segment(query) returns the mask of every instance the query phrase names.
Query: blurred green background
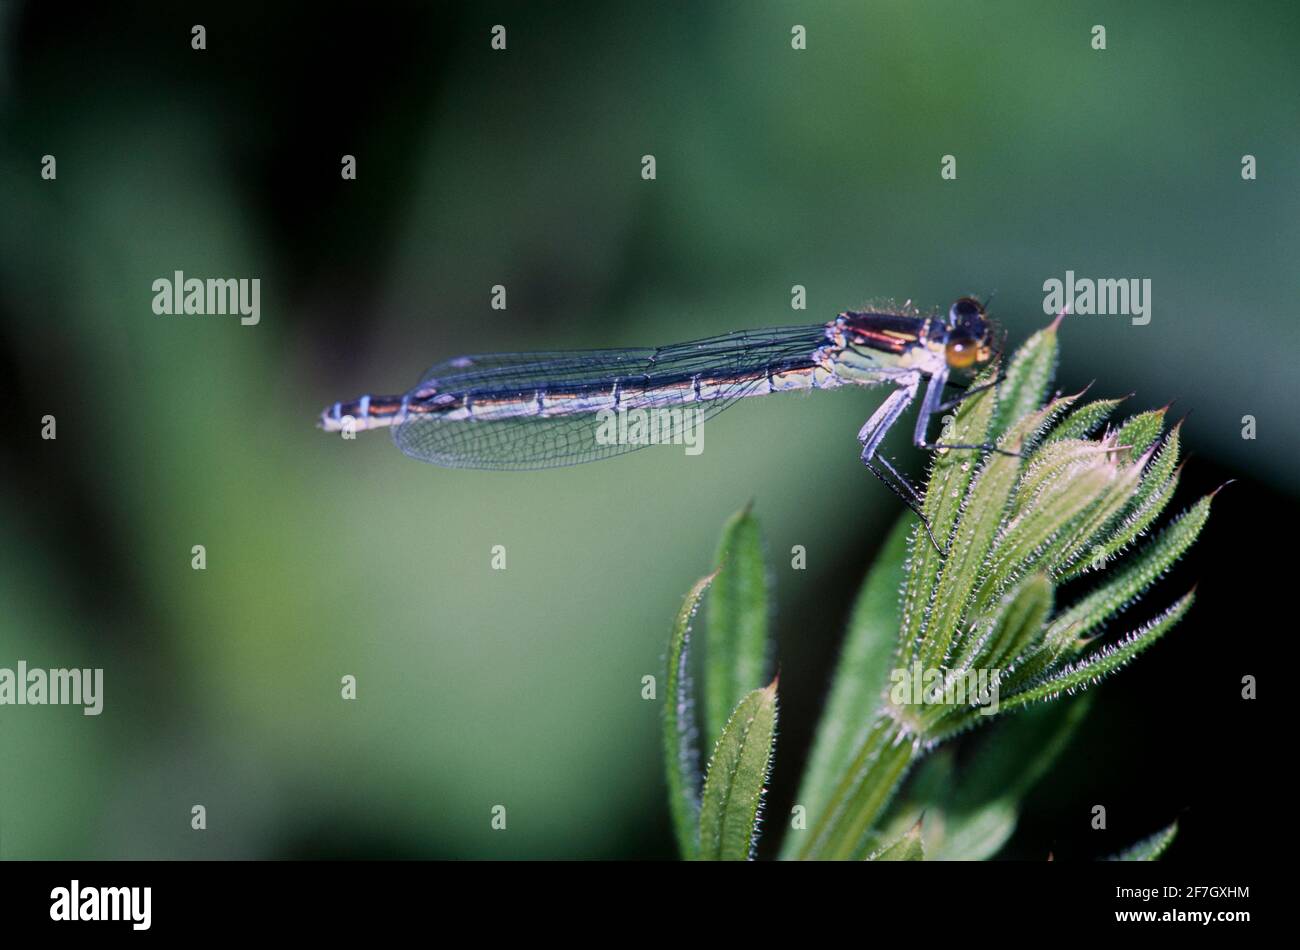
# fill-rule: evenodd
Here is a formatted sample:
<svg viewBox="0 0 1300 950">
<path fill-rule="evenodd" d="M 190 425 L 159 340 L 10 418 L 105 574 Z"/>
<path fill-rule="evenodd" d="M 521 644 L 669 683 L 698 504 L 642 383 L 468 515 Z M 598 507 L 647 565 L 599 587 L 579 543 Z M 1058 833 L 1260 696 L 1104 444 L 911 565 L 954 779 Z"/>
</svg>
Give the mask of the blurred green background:
<svg viewBox="0 0 1300 950">
<path fill-rule="evenodd" d="M 1080 276 L 1151 278 L 1152 323 L 1083 315 L 1066 322 L 1060 384 L 1195 410 L 1186 432 L 1204 479 L 1243 477 L 1242 505 L 1294 515 L 1300 230 L 1299 13 L 1294 4 L 898 3 L 525 4 L 309 6 L 9 3 L 0 8 L 0 367 L 7 409 L 0 560 L 0 665 L 104 667 L 105 713 L 0 706 L 0 857 L 669 857 L 655 704 L 640 699 L 641 676 L 660 673 L 669 623 L 688 585 L 708 568 L 723 519 L 753 498 L 773 552 L 784 710 L 774 803 L 791 794 L 852 594 L 900 505 L 861 468 L 855 434 L 881 394 L 845 391 L 751 401 L 710 423 L 701 457 L 665 447 L 575 469 L 513 474 L 438 470 L 406 460 L 381 432 L 344 443 L 313 428 L 321 406 L 366 392 L 402 392 L 433 362 L 464 352 L 668 343 L 742 328 L 827 320 L 839 310 L 892 299 L 938 308 L 960 294 L 995 295 L 990 308 L 1015 345 L 1044 321 L 1042 282 L 1072 269 Z M 261 278 L 261 322 L 153 314 L 151 282 L 174 273 Z M 1150 813 L 1174 818 L 1194 777 L 1165 758 Z M 1201 669 L 1191 634 L 1141 661 Z M 1043 827 L 1084 821 L 1043 802 Z M 1140 744 L 1116 755 L 1130 772 L 1151 756 Z M 790 312 L 791 285 L 807 286 L 808 312 Z M 900 430 L 888 450 L 921 470 Z M 357 155 L 358 181 L 339 180 L 341 155 Z M 209 831 L 190 831 L 191 805 L 207 806 Z M 1116 693 L 1118 710 L 1142 713 L 1144 696 Z M 508 806 L 508 832 L 490 830 L 492 805 Z M 508 287 L 508 311 L 488 307 L 492 284 Z M 1259 180 L 1241 180 L 1242 155 L 1258 156 Z M 355 703 L 338 697 L 343 674 L 360 681 Z M 490 27 L 507 26 L 508 50 L 489 49 Z M 58 417 L 57 441 L 38 439 L 44 414 Z M 191 24 L 207 26 L 207 50 L 190 49 Z M 192 545 L 207 546 L 207 571 L 190 570 Z M 808 570 L 788 568 L 794 544 L 808 548 Z M 42 155 L 57 157 L 57 181 L 39 179 Z M 641 155 L 657 157 L 657 181 L 640 179 Z M 957 157 L 957 181 L 940 179 L 942 155 Z M 792 25 L 807 27 L 808 50 L 791 50 Z M 506 546 L 508 570 L 491 570 L 491 547 Z M 1107 50 L 1090 48 L 1092 25 L 1107 27 Z M 1241 439 L 1245 414 L 1258 419 L 1258 440 Z M 1083 773 L 1061 795 L 1094 793 Z"/>
</svg>

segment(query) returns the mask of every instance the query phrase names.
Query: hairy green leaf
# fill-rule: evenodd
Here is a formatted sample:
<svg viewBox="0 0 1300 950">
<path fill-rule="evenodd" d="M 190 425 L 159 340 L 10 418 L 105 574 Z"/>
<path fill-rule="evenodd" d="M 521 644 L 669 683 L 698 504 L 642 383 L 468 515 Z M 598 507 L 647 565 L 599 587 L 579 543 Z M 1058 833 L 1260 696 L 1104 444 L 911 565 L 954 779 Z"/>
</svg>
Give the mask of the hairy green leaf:
<svg viewBox="0 0 1300 950">
<path fill-rule="evenodd" d="M 1159 859 L 1176 837 L 1179 825 L 1175 822 L 1160 831 L 1146 838 L 1141 840 L 1122 852 L 1108 859 L 1114 861 L 1154 861 Z"/>
<path fill-rule="evenodd" d="M 969 495 L 940 573 L 925 648 L 920 654 L 920 661 L 924 667 L 937 666 L 947 655 L 950 646 L 962 637 L 961 617 L 986 562 L 986 558 L 1002 521 L 1023 460 L 1017 455 L 994 453 L 985 460 L 969 490 Z M 1043 426 L 1056 409 L 1054 403 L 1019 419 L 1005 435 L 1007 449 L 1016 451 Z"/>
<path fill-rule="evenodd" d="M 1014 501 L 1010 514 L 1012 521 L 1016 521 L 1029 510 L 1037 506 L 1041 497 L 1055 488 L 1062 478 L 1068 478 L 1071 474 L 1096 465 L 1099 455 L 1106 450 L 1093 441 L 1070 439 L 1056 442 L 1043 446 L 1031 453 L 1022 469 L 1022 473 L 1016 488 Z"/>
<path fill-rule="evenodd" d="M 1093 433 L 1127 397 L 1098 400 L 1087 403 L 1075 409 L 1056 425 L 1044 441 L 1044 446 L 1066 439 L 1084 439 Z"/>
<path fill-rule="evenodd" d="M 705 591 L 716 576 L 715 572 L 698 580 L 688 593 L 674 623 L 670 640 L 663 724 L 665 763 L 671 816 L 680 853 L 687 859 L 694 859 L 698 850 L 699 763 L 693 699 L 688 667 L 691 624 Z"/>
<path fill-rule="evenodd" d="M 1097 495 L 1094 504 L 1082 510 L 1077 518 L 1073 519 L 1057 537 L 1052 546 L 1029 563 L 1040 565 L 1055 576 L 1063 573 L 1065 569 L 1095 551 L 1098 538 L 1119 519 L 1123 510 L 1142 477 L 1141 460 L 1117 468 L 1105 467 L 1113 475 L 1110 483 Z"/>
<path fill-rule="evenodd" d="M 1052 608 L 1053 600 L 1053 587 L 1049 578 L 1040 572 L 1026 578 L 1002 596 L 995 612 L 977 628 L 977 636 L 972 637 L 970 646 L 957 665 L 958 670 L 977 668 L 998 669 L 1023 653 L 1043 634 L 1043 625 Z M 981 628 L 987 628 L 986 634 Z"/>
<path fill-rule="evenodd" d="M 1154 540 L 1149 543 L 1109 581 L 1085 597 L 1054 619 L 1048 634 L 1069 628 L 1072 638 L 1084 637 L 1110 617 L 1129 606 L 1175 562 L 1196 540 L 1208 519 L 1213 495 L 1202 498 L 1190 509 L 1171 522 Z"/>
<path fill-rule="evenodd" d="M 1114 474 L 1107 465 L 1088 462 L 1072 466 L 1047 481 L 1033 504 L 1004 526 L 987 560 L 983 578 L 977 590 L 974 603 L 977 610 L 986 611 L 1000 593 L 1049 554 L 1054 543 L 1094 505 L 1114 479 Z"/>
<path fill-rule="evenodd" d="M 704 860 L 745 860 L 750 857 L 757 837 L 758 818 L 775 738 L 777 685 L 775 681 L 765 688 L 753 690 L 740 701 L 723 729 L 706 776 L 700 811 L 700 858 Z"/>
<path fill-rule="evenodd" d="M 801 858 L 848 860 L 864 856 L 868 847 L 870 831 L 913 762 L 917 747 L 901 733 L 897 723 L 885 716 L 877 719 L 860 744 L 854 758 L 820 815 L 816 816 L 812 829 L 798 853 Z"/>
<path fill-rule="evenodd" d="M 766 569 L 761 533 L 757 520 L 748 506 L 731 517 L 724 528 L 715 563 L 720 564 L 707 605 L 707 640 L 704 669 L 705 726 L 708 743 L 716 742 L 735 705 L 751 690 L 762 684 L 767 677 L 769 607 Z"/>
<path fill-rule="evenodd" d="M 1121 666 L 1151 645 L 1180 620 L 1190 607 L 1195 595 L 1189 592 L 1154 621 L 1125 637 L 1116 644 L 1104 646 L 1099 650 L 1052 673 L 1001 701 L 1002 711 L 1008 711 L 1035 701 L 1054 698 L 1066 692 L 1086 688 Z"/>
<path fill-rule="evenodd" d="M 892 806 L 883 836 L 886 840 L 900 833 L 923 813 L 926 821 L 923 831 L 926 853 L 933 860 L 984 860 L 994 855 L 1014 833 L 1022 800 L 1064 752 L 1087 713 L 1093 696 L 1086 694 L 1066 702 L 1042 704 L 996 723 L 975 745 L 959 772 L 951 748 L 941 748 L 923 763 L 909 785 L 904 798 Z"/>
<path fill-rule="evenodd" d="M 944 558 L 932 545 L 926 532 L 918 530 L 912 539 L 907 582 L 904 590 L 902 627 L 899 637 L 901 666 L 910 664 L 928 615 L 938 573 Z M 966 451 L 935 454 L 922 509 L 935 537 L 942 545 L 951 534 L 976 467 Z M 951 444 L 986 444 L 996 400 L 993 391 L 985 389 L 967 398 L 960 404 L 956 415 L 941 433 L 940 442 Z M 982 386 L 994 381 L 998 369 L 995 365 L 974 381 L 974 386 Z"/>
<path fill-rule="evenodd" d="M 1099 564 L 1103 566 L 1149 527 L 1162 512 L 1172 498 L 1179 482 L 1178 456 L 1180 423 L 1173 428 L 1147 467 L 1139 486 L 1128 503 L 1110 535 L 1096 544 L 1070 567 L 1057 573 L 1063 579 L 1068 579 L 1079 575 Z"/>
<path fill-rule="evenodd" d="M 921 821 L 919 819 L 905 834 L 891 844 L 881 849 L 870 856 L 867 860 L 880 861 L 919 861 L 924 860 L 924 848 L 922 837 Z"/>
<path fill-rule="evenodd" d="M 1117 432 L 1116 443 L 1121 446 L 1127 446 L 1125 461 L 1133 461 L 1141 457 L 1160 437 L 1168 407 L 1141 413 L 1126 420 Z"/>
<path fill-rule="evenodd" d="M 1055 370 L 1058 347 L 1057 329 L 1059 321 L 1054 321 L 1050 325 L 1036 332 L 1018 349 L 1007 370 L 1006 378 L 999 388 L 997 406 L 991 426 L 991 435 L 998 437 L 1007 432 L 1017 421 L 1042 406 Z"/>
</svg>

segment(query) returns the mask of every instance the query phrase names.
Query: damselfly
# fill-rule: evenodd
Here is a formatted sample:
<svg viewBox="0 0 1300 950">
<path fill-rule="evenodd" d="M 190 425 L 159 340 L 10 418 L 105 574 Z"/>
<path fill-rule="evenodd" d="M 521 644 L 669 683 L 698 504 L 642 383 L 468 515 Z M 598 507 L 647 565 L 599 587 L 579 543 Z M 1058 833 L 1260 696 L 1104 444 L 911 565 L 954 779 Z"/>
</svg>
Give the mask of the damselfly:
<svg viewBox="0 0 1300 950">
<path fill-rule="evenodd" d="M 845 311 L 827 323 L 738 332 L 650 349 L 616 349 L 466 356 L 433 366 L 405 395 L 368 395 L 324 409 L 319 424 L 331 432 L 390 427 L 395 443 L 408 456 L 445 467 L 488 469 L 534 469 L 590 462 L 642 447 L 646 441 L 610 437 L 610 415 L 641 411 L 690 410 L 696 425 L 745 397 L 788 391 L 887 384 L 894 389 L 858 432 L 863 463 L 919 515 L 921 498 L 878 449 L 889 430 L 926 385 L 913 435 L 914 444 L 922 448 L 994 449 L 983 445 L 939 445 L 926 440 L 931 416 L 947 408 L 941 397 L 952 370 L 966 370 L 988 361 L 993 353 L 990 325 L 982 303 L 966 296 L 953 303 L 945 317 L 883 311 Z"/>
</svg>

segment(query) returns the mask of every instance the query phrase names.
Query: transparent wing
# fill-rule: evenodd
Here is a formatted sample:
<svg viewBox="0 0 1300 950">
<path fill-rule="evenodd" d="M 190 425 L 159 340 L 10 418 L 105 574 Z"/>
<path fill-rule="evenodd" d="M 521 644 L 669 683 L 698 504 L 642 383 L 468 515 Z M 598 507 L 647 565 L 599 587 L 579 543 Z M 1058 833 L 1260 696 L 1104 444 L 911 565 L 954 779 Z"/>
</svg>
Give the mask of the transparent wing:
<svg viewBox="0 0 1300 950">
<path fill-rule="evenodd" d="M 825 341 L 823 325 L 741 332 L 653 349 L 595 350 L 463 357 L 434 366 L 411 392 L 412 399 L 467 400 L 481 404 L 490 400 L 518 400 L 522 407 L 534 403 L 537 394 L 593 394 L 610 391 L 618 384 L 626 402 L 642 409 L 670 410 L 654 414 L 658 425 L 669 425 L 668 436 L 653 441 L 672 441 L 672 426 L 697 426 L 748 395 L 766 390 L 767 373 L 809 364 L 814 350 Z M 511 470 L 573 465 L 621 454 L 646 446 L 645 432 L 611 430 L 610 413 L 599 414 L 598 407 L 559 414 L 523 414 L 501 418 L 456 418 L 436 413 L 415 414 L 392 430 L 394 441 L 407 456 L 446 467 Z M 709 378 L 711 398 L 697 399 L 690 381 L 699 376 Z"/>
<path fill-rule="evenodd" d="M 424 373 L 412 393 L 436 387 L 439 392 L 476 392 L 536 388 L 539 383 L 588 383 L 647 375 L 658 378 L 675 374 L 691 376 L 699 372 L 759 368 L 784 360 L 808 358 L 816 347 L 826 342 L 824 324 L 817 324 L 735 332 L 698 340 L 655 348 L 595 349 L 551 352 L 505 353 L 463 356 L 434 365 Z"/>
<path fill-rule="evenodd" d="M 579 464 L 622 454 L 653 444 L 618 430 L 618 416 L 603 417 L 592 411 L 545 417 L 525 416 L 484 420 L 457 420 L 434 416 L 413 417 L 393 429 L 394 441 L 407 456 L 445 467 L 496 470 L 538 469 Z M 658 441 L 672 441 L 671 431 L 690 433 L 696 427 L 761 387 L 762 377 L 740 382 L 724 396 L 703 402 L 671 402 L 664 398 L 656 408 L 669 409 L 680 408 L 680 419 L 670 423 L 661 418 L 655 424 L 668 427 L 669 436 Z"/>
</svg>

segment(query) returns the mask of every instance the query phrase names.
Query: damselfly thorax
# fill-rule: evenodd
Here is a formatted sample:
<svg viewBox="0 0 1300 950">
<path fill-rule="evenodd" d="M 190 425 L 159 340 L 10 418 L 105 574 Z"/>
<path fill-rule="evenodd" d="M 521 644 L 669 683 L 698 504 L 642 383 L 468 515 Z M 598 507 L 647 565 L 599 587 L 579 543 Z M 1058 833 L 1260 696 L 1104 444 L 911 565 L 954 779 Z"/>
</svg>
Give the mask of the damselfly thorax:
<svg viewBox="0 0 1300 950">
<path fill-rule="evenodd" d="M 859 432 L 863 462 L 890 485 L 875 463 L 880 442 L 928 381 L 913 438 L 917 445 L 930 447 L 925 435 L 951 371 L 971 368 L 992 358 L 991 329 L 982 305 L 972 298 L 960 298 L 944 317 L 882 311 L 845 311 L 827 323 L 744 331 L 656 348 L 592 350 L 459 357 L 431 368 L 414 388 L 401 395 L 369 395 L 330 406 L 319 417 L 326 431 L 355 431 L 387 427 L 404 454 L 439 466 L 486 469 L 533 469 L 576 464 L 624 453 L 647 443 L 602 437 L 610 413 L 688 411 L 697 425 L 743 398 L 793 391 L 888 384 L 894 389 Z M 879 460 L 893 476 L 901 479 L 885 459 Z"/>
</svg>

